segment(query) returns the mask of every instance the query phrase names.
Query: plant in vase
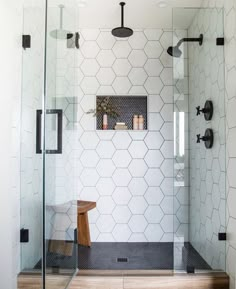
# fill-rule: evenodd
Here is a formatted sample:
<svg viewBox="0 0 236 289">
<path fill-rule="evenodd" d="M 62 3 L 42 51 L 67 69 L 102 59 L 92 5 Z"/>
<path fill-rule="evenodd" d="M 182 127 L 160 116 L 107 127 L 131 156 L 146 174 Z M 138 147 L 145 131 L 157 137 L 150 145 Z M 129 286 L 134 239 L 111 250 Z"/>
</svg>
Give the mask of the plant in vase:
<svg viewBox="0 0 236 289">
<path fill-rule="evenodd" d="M 93 113 L 95 118 L 95 116 L 102 116 L 103 118 L 103 130 L 109 129 L 108 128 L 108 117 L 114 118 L 116 119 L 119 115 L 118 111 L 116 109 L 113 105 L 112 102 L 111 97 L 99 97 L 97 100 L 97 105 L 96 109 L 92 109 L 87 112 L 88 114 Z"/>
</svg>

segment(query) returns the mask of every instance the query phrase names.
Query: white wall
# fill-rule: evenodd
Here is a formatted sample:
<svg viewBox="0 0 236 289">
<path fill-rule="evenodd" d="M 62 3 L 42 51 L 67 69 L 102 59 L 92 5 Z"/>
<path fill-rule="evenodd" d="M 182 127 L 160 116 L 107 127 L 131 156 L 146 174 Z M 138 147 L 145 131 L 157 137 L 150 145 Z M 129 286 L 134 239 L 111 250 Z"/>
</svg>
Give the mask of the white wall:
<svg viewBox="0 0 236 289">
<path fill-rule="evenodd" d="M 12 154 L 11 149 L 13 113 L 14 111 L 14 104 L 16 100 L 20 95 L 21 91 L 21 47 L 20 43 L 21 39 L 21 29 L 22 25 L 21 10 L 21 1 L 10 0 L 12 1 L 2 1 L 0 6 L 0 31 L 2 39 L 0 50 L 0 63 L 1 95 L 0 118 L 1 143 L 0 156 L 1 160 L 0 165 L 0 171 L 1 175 L 0 180 L 0 228 L 1 232 L 0 251 L 1 258 L 0 267 L 0 277 L 1 281 L 0 286 L 1 289 L 12 289 L 16 288 L 16 280 L 14 246 L 13 238 L 16 239 L 16 230 L 13 224 L 14 198 L 12 195 L 10 188 L 10 182 L 12 174 L 10 158 Z"/>
</svg>

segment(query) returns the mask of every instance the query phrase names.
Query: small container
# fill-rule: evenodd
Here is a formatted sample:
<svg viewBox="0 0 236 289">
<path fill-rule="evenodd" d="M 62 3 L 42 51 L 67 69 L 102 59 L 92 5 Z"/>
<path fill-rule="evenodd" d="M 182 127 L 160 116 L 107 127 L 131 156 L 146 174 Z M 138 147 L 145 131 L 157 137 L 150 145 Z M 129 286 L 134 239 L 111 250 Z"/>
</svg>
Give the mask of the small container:
<svg viewBox="0 0 236 289">
<path fill-rule="evenodd" d="M 107 114 L 104 114 L 103 117 L 103 130 L 107 130 L 108 128 L 108 118 Z"/>
<path fill-rule="evenodd" d="M 144 119 L 143 115 L 139 115 L 138 122 L 138 129 L 140 130 L 144 130 Z"/>
<path fill-rule="evenodd" d="M 134 115 L 133 118 L 133 130 L 138 130 L 139 128 L 139 120 L 138 115 Z"/>
</svg>

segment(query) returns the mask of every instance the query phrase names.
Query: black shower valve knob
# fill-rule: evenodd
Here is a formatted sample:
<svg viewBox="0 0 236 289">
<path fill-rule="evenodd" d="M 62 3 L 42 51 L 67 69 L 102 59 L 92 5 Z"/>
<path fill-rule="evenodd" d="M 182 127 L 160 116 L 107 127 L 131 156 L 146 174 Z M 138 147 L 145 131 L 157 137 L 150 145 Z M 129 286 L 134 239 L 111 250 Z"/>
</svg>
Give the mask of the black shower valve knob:
<svg viewBox="0 0 236 289">
<path fill-rule="evenodd" d="M 201 114 L 202 112 L 204 114 L 209 112 L 209 109 L 203 108 L 202 110 L 200 106 L 198 106 L 197 108 L 196 106 L 197 112 L 197 116 Z"/>
<path fill-rule="evenodd" d="M 205 142 L 209 140 L 209 137 L 207 136 L 200 137 L 202 136 L 199 134 L 197 136 L 197 143 L 200 143 L 201 141 Z"/>
<path fill-rule="evenodd" d="M 211 100 L 207 100 L 205 103 L 204 108 L 200 109 L 202 108 L 199 106 L 196 107 L 197 112 L 197 116 L 199 116 L 202 112 L 204 115 L 204 117 L 206 121 L 210 121 L 212 119 L 213 115 L 213 102 Z"/>
</svg>

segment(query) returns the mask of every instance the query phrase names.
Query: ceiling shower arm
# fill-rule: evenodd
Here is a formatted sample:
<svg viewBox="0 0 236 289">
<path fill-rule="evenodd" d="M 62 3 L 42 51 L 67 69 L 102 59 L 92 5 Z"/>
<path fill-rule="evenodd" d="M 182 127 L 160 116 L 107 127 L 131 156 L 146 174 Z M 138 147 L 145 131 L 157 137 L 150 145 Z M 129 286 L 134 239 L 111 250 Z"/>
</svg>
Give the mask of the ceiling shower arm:
<svg viewBox="0 0 236 289">
<path fill-rule="evenodd" d="M 121 27 L 124 27 L 124 9 L 125 3 L 123 2 L 120 3 L 121 7 Z"/>
</svg>

